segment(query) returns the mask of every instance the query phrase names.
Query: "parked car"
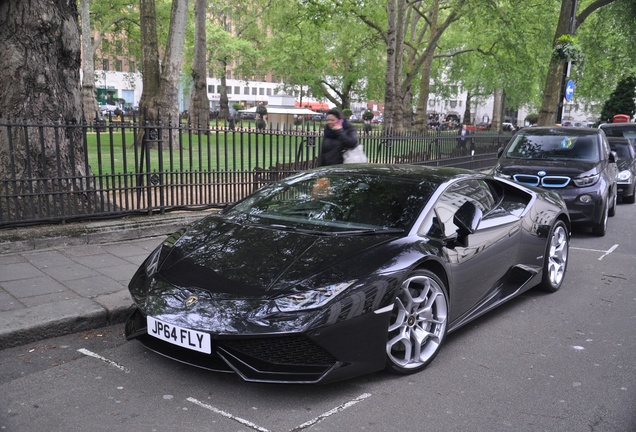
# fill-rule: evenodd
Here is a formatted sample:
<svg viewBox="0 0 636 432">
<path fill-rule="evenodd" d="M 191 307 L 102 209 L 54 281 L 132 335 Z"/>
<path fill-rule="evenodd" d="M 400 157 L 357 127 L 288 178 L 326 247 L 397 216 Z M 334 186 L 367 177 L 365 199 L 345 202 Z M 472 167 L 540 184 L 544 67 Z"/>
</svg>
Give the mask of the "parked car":
<svg viewBox="0 0 636 432">
<path fill-rule="evenodd" d="M 604 133 L 597 129 L 564 127 L 534 127 L 521 130 L 513 137 L 505 148 L 499 151 L 499 159 L 493 171 L 495 176 L 511 179 L 522 184 L 539 187 L 558 192 L 566 202 L 573 224 L 592 227 L 594 235 L 602 236 L 606 234 L 608 216 L 615 215 L 617 196 L 616 178 L 618 173 L 615 155 L 611 151 Z"/>
<path fill-rule="evenodd" d="M 179 361 L 210 370 L 234 372 L 246 381 L 321 383 L 349 378 L 384 369 L 403 375 L 420 371 L 434 359 L 449 333 L 534 286 L 551 293 L 562 287 L 568 262 L 570 222 L 565 204 L 559 195 L 468 170 L 402 165 L 361 164 L 324 167 L 302 172 L 265 187 L 240 202 L 172 235 L 145 260 L 130 282 L 129 289 L 136 307 L 125 326 L 127 339 L 137 339 L 153 351 Z"/>
<path fill-rule="evenodd" d="M 502 130 L 504 131 L 508 131 L 515 132 L 517 128 L 511 123 L 509 122 L 503 122 L 502 125 Z"/>
<path fill-rule="evenodd" d="M 608 137 L 608 140 L 611 150 L 616 153 L 618 170 L 617 181 L 618 188 L 617 190 L 618 196 L 624 203 L 632 203 L 636 202 L 635 188 L 636 186 L 636 153 L 628 138 Z"/>
<path fill-rule="evenodd" d="M 118 105 L 110 104 L 101 104 L 103 105 L 99 105 L 99 109 L 102 115 L 105 115 L 109 113 L 114 113 L 115 110 L 120 108 L 119 107 Z"/>
<path fill-rule="evenodd" d="M 474 125 L 476 126 L 476 130 L 481 131 L 489 130 L 491 128 L 491 124 L 488 122 L 484 121 Z"/>
<path fill-rule="evenodd" d="M 608 123 L 606 124 L 602 124 L 598 127 L 605 133 L 607 137 L 621 137 L 629 139 L 632 145 L 632 146 L 636 147 L 636 123 Z"/>
</svg>

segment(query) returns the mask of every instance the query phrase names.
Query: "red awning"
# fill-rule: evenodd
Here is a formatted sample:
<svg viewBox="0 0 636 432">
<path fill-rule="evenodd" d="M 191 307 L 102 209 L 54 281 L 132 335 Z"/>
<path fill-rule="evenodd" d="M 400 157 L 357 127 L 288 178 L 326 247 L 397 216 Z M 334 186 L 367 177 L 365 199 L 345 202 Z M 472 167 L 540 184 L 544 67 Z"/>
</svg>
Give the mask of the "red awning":
<svg viewBox="0 0 636 432">
<path fill-rule="evenodd" d="M 328 110 L 330 106 L 326 103 L 320 102 L 311 102 L 303 101 L 302 103 L 302 107 L 308 108 L 315 111 L 320 110 Z M 301 107 L 300 103 L 296 101 L 295 104 L 296 107 Z"/>
</svg>

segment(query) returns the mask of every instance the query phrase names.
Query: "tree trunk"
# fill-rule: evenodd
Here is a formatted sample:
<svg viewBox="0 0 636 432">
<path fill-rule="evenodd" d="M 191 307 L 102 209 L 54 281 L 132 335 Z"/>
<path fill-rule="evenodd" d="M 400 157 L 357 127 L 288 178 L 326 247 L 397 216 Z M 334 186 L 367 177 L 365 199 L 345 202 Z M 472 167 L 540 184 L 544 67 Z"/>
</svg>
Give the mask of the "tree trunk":
<svg viewBox="0 0 636 432">
<path fill-rule="evenodd" d="M 194 55 L 192 69 L 193 86 L 191 96 L 189 111 L 190 119 L 197 125 L 207 128 L 209 127 L 210 107 L 207 89 L 207 76 L 206 21 L 207 0 L 195 0 L 195 36 Z"/>
<path fill-rule="evenodd" d="M 178 101 L 179 81 L 181 69 L 187 19 L 188 0 L 173 0 L 169 32 L 167 45 L 162 64 L 161 86 L 160 93 L 160 101 L 159 105 L 163 116 L 167 115 L 169 120 L 175 126 L 179 124 L 179 108 Z M 177 137 L 177 131 L 173 129 L 173 134 L 170 145 L 174 148 L 178 148 L 179 144 Z"/>
<path fill-rule="evenodd" d="M 81 123 L 82 116 L 80 94 L 80 41 L 77 3 L 73 1 L 30 0 L 2 0 L 0 4 L 0 111 L 0 193 L 7 191 L 17 195 L 32 195 L 38 198 L 28 201 L 12 200 L 13 206 L 2 206 L 0 219 L 18 219 L 21 211 L 38 216 L 65 214 L 64 208 L 72 208 L 79 213 L 88 212 L 94 207 L 95 197 L 90 193 L 87 182 L 90 172 L 85 163 L 85 153 L 81 128 L 63 126 Z M 22 119 L 50 124 L 58 121 L 61 128 L 41 127 L 41 136 L 32 128 L 14 127 L 10 129 L 6 125 Z M 63 179 L 53 182 L 51 176 Z"/>
<path fill-rule="evenodd" d="M 227 83 L 226 79 L 227 69 L 227 64 L 225 61 L 221 61 L 221 70 L 222 74 L 220 77 L 220 85 L 221 87 L 219 105 L 219 119 L 229 120 L 230 113 L 229 106 L 229 100 L 227 94 Z"/>
<path fill-rule="evenodd" d="M 90 16 L 90 0 L 80 0 L 80 7 L 82 55 L 82 77 L 81 96 L 84 119 L 88 122 L 92 122 L 98 115 L 98 105 L 96 97 L 95 76 L 94 60 L 95 48 L 91 39 L 92 34 Z"/>
<path fill-rule="evenodd" d="M 496 131 L 500 134 L 502 127 L 503 105 L 504 97 L 504 93 L 501 88 L 494 88 L 494 96 L 493 111 L 491 125 L 491 130 Z"/>
<path fill-rule="evenodd" d="M 543 93 L 542 103 L 539 113 L 538 125 L 542 126 L 555 124 L 557 119 L 557 115 L 560 104 L 563 77 L 565 62 L 557 57 L 552 56 L 550 61 Z M 573 2 L 578 0 L 562 0 L 562 5 L 552 46 L 556 46 L 556 40 L 561 36 L 569 33 Z"/>
</svg>

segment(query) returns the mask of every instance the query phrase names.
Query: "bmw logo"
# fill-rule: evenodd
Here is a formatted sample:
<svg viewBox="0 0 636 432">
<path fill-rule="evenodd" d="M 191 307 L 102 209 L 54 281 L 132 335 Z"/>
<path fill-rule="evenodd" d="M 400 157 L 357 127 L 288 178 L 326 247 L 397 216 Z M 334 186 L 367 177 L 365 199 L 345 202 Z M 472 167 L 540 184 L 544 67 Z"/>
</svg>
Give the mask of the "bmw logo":
<svg viewBox="0 0 636 432">
<path fill-rule="evenodd" d="M 546 175 L 547 174 L 546 172 L 542 170 L 543 171 L 539 171 L 538 174 L 537 172 L 538 176 L 542 177 Z"/>
<path fill-rule="evenodd" d="M 193 305 L 198 301 L 198 297 L 194 295 L 191 295 L 186 299 L 184 303 L 186 307 L 189 307 Z"/>
</svg>

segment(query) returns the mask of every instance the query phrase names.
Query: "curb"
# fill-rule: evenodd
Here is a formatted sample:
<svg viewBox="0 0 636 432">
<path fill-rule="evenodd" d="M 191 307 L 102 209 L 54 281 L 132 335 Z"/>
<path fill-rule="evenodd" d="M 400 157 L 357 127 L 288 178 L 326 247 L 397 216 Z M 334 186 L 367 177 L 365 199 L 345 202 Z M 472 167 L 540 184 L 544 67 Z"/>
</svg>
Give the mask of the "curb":
<svg viewBox="0 0 636 432">
<path fill-rule="evenodd" d="M 169 235 L 181 228 L 192 223 L 217 210 L 209 210 L 207 211 L 183 212 L 149 216 L 137 216 L 113 220 L 103 221 L 76 222 L 60 225 L 53 225 L 0 229 L 0 254 L 23 252 L 42 249 L 87 244 L 97 244 L 139 239 L 149 237 Z"/>
<path fill-rule="evenodd" d="M 22 309 L 0 313 L 0 350 L 35 342 L 39 340 L 56 337 L 118 323 L 124 322 L 131 310 L 132 304 L 132 299 L 124 300 L 125 290 L 111 295 L 119 297 L 116 301 L 111 300 L 108 307 L 103 306 L 97 301 L 83 298 L 63 301 Z"/>
</svg>

